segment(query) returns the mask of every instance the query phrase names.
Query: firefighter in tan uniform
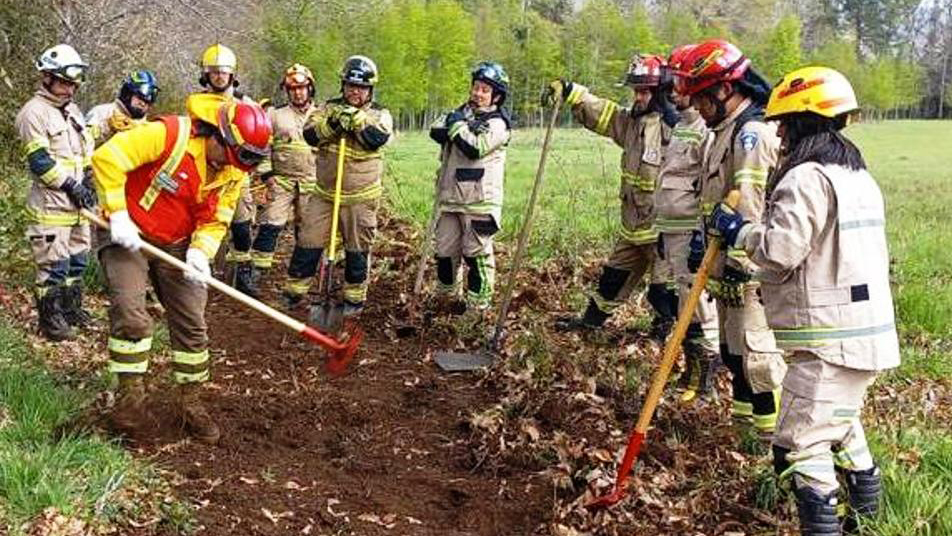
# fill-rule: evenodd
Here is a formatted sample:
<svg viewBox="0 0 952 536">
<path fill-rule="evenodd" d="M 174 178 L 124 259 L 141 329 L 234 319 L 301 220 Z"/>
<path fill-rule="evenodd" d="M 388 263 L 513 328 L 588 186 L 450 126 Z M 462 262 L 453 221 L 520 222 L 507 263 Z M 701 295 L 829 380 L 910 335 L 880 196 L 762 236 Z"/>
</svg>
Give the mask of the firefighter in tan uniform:
<svg viewBox="0 0 952 536">
<path fill-rule="evenodd" d="M 899 366 L 900 356 L 891 295 L 883 197 L 856 146 L 841 133 L 858 107 L 853 88 L 840 73 L 825 67 L 805 67 L 787 74 L 772 92 L 766 116 L 779 121 L 785 159 L 777 175 L 763 220 L 750 220 L 730 208 L 718 205 L 712 216 L 713 224 L 728 243 L 743 249 L 760 266 L 766 317 L 790 360 L 781 403 L 781 413 L 773 443 L 774 465 L 780 475 L 793 475 L 802 535 L 831 536 L 842 534 L 837 512 L 838 470 L 844 473 L 850 509 L 843 528 L 852 532 L 862 518 L 871 518 L 877 513 L 882 486 L 880 473 L 869 451 L 860 417 L 865 394 L 878 372 Z"/>
<path fill-rule="evenodd" d="M 776 166 L 780 142 L 774 125 L 763 122 L 763 107 L 769 95 L 769 86 L 750 66 L 750 61 L 733 44 L 715 38 L 700 44 L 688 53 L 683 62 L 682 76 L 676 78 L 678 90 L 687 95 L 713 132 L 714 138 L 705 153 L 701 178 L 701 209 L 704 216 L 733 189 L 739 190 L 742 196 L 737 210 L 746 218 L 756 222 L 762 214 L 768 173 Z M 710 273 L 709 289 L 717 301 L 722 360 L 732 373 L 733 399 L 733 416 L 742 422 L 752 420 L 756 430 L 766 439 L 773 431 L 776 423 L 780 384 L 786 368 L 781 353 L 767 324 L 755 277 L 757 269 L 742 249 L 728 248 L 717 260 Z M 691 270 L 696 271 L 704 254 L 705 234 L 701 229 L 692 234 L 688 262 Z"/>
<path fill-rule="evenodd" d="M 91 184 L 90 160 L 93 149 L 93 140 L 80 109 L 73 101 L 74 92 L 84 80 L 87 66 L 77 52 L 69 45 L 59 44 L 45 51 L 36 62 L 36 68 L 41 74 L 41 84 L 35 94 L 21 109 L 15 118 L 15 127 L 24 146 L 25 160 L 34 179 L 26 203 L 30 222 L 26 232 L 36 266 L 35 294 L 41 332 L 48 339 L 58 341 L 74 338 L 73 328 L 85 325 L 90 320 L 82 305 L 82 275 L 87 265 L 90 246 L 90 230 L 87 222 L 80 217 L 78 210 L 96 206 L 96 196 Z"/>
<path fill-rule="evenodd" d="M 366 299 L 371 247 L 376 233 L 378 200 L 382 193 L 383 148 L 389 140 L 393 129 L 393 120 L 389 111 L 374 102 L 373 91 L 378 79 L 378 70 L 373 61 L 365 56 L 352 56 L 345 61 L 341 73 L 341 96 L 326 101 L 317 107 L 309 119 L 304 134 L 306 142 L 317 148 L 317 169 L 315 191 L 306 208 L 298 243 L 301 253 L 289 269 L 289 280 L 284 292 L 290 307 L 300 303 L 310 286 L 323 250 L 329 242 L 339 143 L 341 137 L 346 137 L 346 148 L 339 222 L 345 253 L 343 294 L 344 314 L 350 316 L 361 312 Z"/>
<path fill-rule="evenodd" d="M 124 79 L 120 87 L 118 96 L 114 101 L 95 106 L 86 114 L 86 121 L 92 131 L 97 147 L 108 140 L 115 134 L 145 123 L 147 114 L 155 103 L 159 92 L 158 82 L 154 74 L 147 70 L 139 70 L 132 73 Z"/>
<path fill-rule="evenodd" d="M 655 194 L 656 226 L 659 233 L 658 256 L 667 260 L 671 267 L 678 286 L 679 304 L 684 304 L 694 279 L 687 265 L 688 246 L 692 232 L 699 225 L 699 188 L 703 152 L 710 138 L 709 130 L 700 114 L 690 106 L 690 97 L 675 92 L 673 98 L 680 120 L 673 129 L 670 143 L 667 147 Z M 718 364 L 719 338 L 716 305 L 706 291 L 702 294 L 683 343 L 683 350 L 687 367 L 681 377 L 680 386 L 685 389 L 681 399 L 686 402 L 693 400 L 697 395 L 708 395 L 711 390 L 714 370 Z M 695 45 L 685 45 L 675 49 L 669 58 L 668 67 L 675 71 L 680 70 L 681 60 Z"/>
<path fill-rule="evenodd" d="M 260 107 L 210 94 L 191 95 L 186 104 L 189 116 L 168 116 L 119 134 L 96 150 L 93 159 L 97 189 L 103 201 L 102 208 L 110 223 L 110 230 L 101 232 L 99 254 L 110 295 L 109 371 L 118 374 L 120 391 L 112 419 L 114 427 L 121 433 L 137 433 L 145 414 L 145 392 L 143 378 L 148 369 L 152 342 L 153 322 L 146 310 L 145 291 L 150 280 L 165 308 L 171 343 L 173 376 L 179 387 L 178 400 L 186 429 L 199 440 L 212 444 L 218 441 L 220 429 L 200 401 L 200 385 L 208 380 L 210 362 L 205 314 L 207 299 L 206 283 L 210 275 L 209 259 L 214 257 L 232 219 L 245 173 L 261 162 L 267 154 L 271 132 L 270 123 Z M 184 272 L 140 253 L 143 239 L 186 262 L 190 270 Z"/>
<path fill-rule="evenodd" d="M 562 318 L 556 323 L 559 329 L 567 330 L 599 328 L 628 297 L 654 265 L 655 269 L 649 286 L 648 299 L 655 311 L 655 331 L 664 331 L 657 326 L 670 325 L 677 313 L 676 295 L 659 276 L 663 274 L 664 263 L 655 263 L 658 234 L 654 224 L 655 215 L 653 197 L 665 147 L 670 139 L 670 127 L 677 123 L 677 115 L 661 89 L 664 61 L 660 56 L 635 55 L 630 64 L 625 82 L 633 91 L 634 101 L 630 109 L 621 108 L 615 102 L 594 96 L 582 85 L 561 80 L 551 83 L 544 100 L 551 105 L 555 94 L 559 92 L 577 120 L 590 130 L 610 138 L 623 149 L 620 193 L 622 224 L 621 235 L 612 254 L 604 266 L 596 292 L 591 293 L 586 309 L 581 317 Z"/>
<path fill-rule="evenodd" d="M 274 132 L 271 155 L 255 172 L 268 186 L 268 202 L 265 206 L 252 247 L 251 258 L 255 271 L 247 263 L 239 264 L 235 287 L 250 295 L 257 295 L 257 281 L 261 272 L 269 270 L 273 264 L 274 254 L 280 234 L 292 214 L 299 234 L 302 210 L 307 204 L 315 182 L 315 156 L 313 148 L 304 141 L 303 134 L 305 120 L 313 112 L 314 78 L 309 68 L 299 64 L 293 64 L 286 71 L 281 84 L 288 97 L 288 104 L 270 109 L 268 113 Z M 289 264 L 297 265 L 304 254 L 296 245 Z"/>
<path fill-rule="evenodd" d="M 468 266 L 465 304 L 482 311 L 491 305 L 495 275 L 495 260 L 493 250 L 493 235 L 500 230 L 506 153 L 511 136 L 510 114 L 503 106 L 509 90 L 509 78 L 500 64 L 483 61 L 472 71 L 469 101 L 438 120 L 431 128 L 429 136 L 441 146 L 440 166 L 436 185 L 439 202 L 439 216 L 435 231 L 437 272 L 440 294 L 445 297 L 444 302 L 452 301 L 457 294 L 456 275 L 461 259 Z"/>
</svg>

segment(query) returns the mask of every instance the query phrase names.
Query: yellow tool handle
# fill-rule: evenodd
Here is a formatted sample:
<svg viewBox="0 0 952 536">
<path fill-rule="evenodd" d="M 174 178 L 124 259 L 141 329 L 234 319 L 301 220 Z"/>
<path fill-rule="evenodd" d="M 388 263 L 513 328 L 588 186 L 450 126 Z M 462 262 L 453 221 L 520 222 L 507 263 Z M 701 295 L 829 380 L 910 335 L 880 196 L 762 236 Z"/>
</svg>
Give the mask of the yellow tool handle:
<svg viewBox="0 0 952 536">
<path fill-rule="evenodd" d="M 337 170 L 333 203 L 331 227 L 330 245 L 328 249 L 327 258 L 330 262 L 334 262 L 336 254 L 338 223 L 342 190 L 343 173 L 345 160 L 346 146 L 346 137 L 342 135 L 339 144 L 339 151 L 337 163 Z"/>
<path fill-rule="evenodd" d="M 698 302 L 707 282 L 710 269 L 719 252 L 722 238 L 712 237 L 707 247 L 701 264 L 695 276 L 689 295 L 680 312 L 672 334 L 666 343 L 661 363 L 655 373 L 635 428 L 636 432 L 646 433 L 654 412 L 659 402 L 684 337 L 697 307 Z M 740 191 L 733 190 L 728 193 L 725 203 L 734 209 L 740 200 Z"/>
</svg>

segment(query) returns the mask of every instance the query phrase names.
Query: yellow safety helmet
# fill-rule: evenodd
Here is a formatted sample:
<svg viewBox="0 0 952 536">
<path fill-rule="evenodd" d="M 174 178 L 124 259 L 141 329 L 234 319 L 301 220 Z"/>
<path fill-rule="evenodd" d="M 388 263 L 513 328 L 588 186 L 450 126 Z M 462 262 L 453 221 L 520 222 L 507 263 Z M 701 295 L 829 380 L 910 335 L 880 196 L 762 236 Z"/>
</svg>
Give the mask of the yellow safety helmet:
<svg viewBox="0 0 952 536">
<path fill-rule="evenodd" d="M 828 118 L 835 118 L 855 111 L 859 108 L 853 88 L 845 76 L 831 68 L 816 66 L 799 68 L 787 74 L 772 90 L 766 109 L 766 119 L 775 119 L 786 114 L 809 112 Z"/>
<path fill-rule="evenodd" d="M 207 48 L 204 52 L 202 56 L 201 64 L 203 72 L 213 68 L 228 72 L 234 73 L 237 67 L 237 58 L 233 51 L 229 48 L 220 44 L 216 44 Z"/>
<path fill-rule="evenodd" d="M 262 98 L 257 101 L 258 105 L 263 109 L 267 110 L 267 108 L 273 106 L 272 101 L 270 98 L 264 97 L 266 98 Z"/>
</svg>

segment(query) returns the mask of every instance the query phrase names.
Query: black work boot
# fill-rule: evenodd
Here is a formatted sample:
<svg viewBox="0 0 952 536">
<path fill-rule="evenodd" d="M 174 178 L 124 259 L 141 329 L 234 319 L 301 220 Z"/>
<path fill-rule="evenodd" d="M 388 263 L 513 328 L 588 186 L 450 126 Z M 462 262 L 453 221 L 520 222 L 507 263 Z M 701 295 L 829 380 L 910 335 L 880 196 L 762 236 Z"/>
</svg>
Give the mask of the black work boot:
<svg viewBox="0 0 952 536">
<path fill-rule="evenodd" d="M 801 536 L 838 536 L 842 534 L 839 520 L 836 511 L 837 501 L 835 492 L 823 495 L 813 488 L 801 487 L 794 490 L 797 501 Z"/>
<path fill-rule="evenodd" d="M 200 400 L 201 384 L 195 383 L 179 385 L 179 402 L 183 423 L 188 433 L 201 442 L 212 445 L 217 444 L 220 438 L 220 429 Z"/>
<path fill-rule="evenodd" d="M 92 317 L 83 307 L 83 292 L 81 282 L 74 282 L 64 288 L 63 295 L 63 315 L 69 325 L 76 327 L 84 327 L 88 325 L 92 322 Z"/>
<path fill-rule="evenodd" d="M 258 298 L 257 274 L 251 262 L 247 261 L 245 262 L 237 263 L 235 270 L 235 289 L 253 298 Z"/>
<path fill-rule="evenodd" d="M 577 316 L 563 317 L 556 320 L 555 325 L 555 329 L 562 332 L 575 331 L 588 331 L 601 328 L 611 314 L 601 311 L 595 302 L 594 299 L 590 298 L 586 309 L 581 317 Z"/>
<path fill-rule="evenodd" d="M 42 334 L 48 339 L 55 342 L 74 339 L 75 335 L 64 314 L 63 307 L 64 294 L 66 287 L 60 286 L 48 287 L 46 291 L 41 297 L 37 297 L 37 307 L 39 315 L 38 323 Z"/>
<path fill-rule="evenodd" d="M 882 491 L 881 471 L 875 466 L 867 470 L 859 471 L 845 471 L 845 477 L 848 492 L 850 509 L 844 523 L 844 531 L 850 533 L 857 531 L 861 520 L 868 521 L 875 517 L 878 512 L 880 499 Z"/>
</svg>

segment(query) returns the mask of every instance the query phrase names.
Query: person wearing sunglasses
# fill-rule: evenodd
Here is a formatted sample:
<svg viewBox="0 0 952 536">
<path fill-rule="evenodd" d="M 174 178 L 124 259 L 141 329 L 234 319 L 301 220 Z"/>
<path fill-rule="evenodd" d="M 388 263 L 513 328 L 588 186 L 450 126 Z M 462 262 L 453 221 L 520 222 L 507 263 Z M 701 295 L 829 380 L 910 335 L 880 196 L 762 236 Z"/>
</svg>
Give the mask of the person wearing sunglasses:
<svg viewBox="0 0 952 536">
<path fill-rule="evenodd" d="M 87 113 L 86 120 L 92 131 L 97 146 L 102 144 L 118 132 L 130 129 L 145 122 L 147 115 L 157 101 L 159 89 L 157 78 L 150 70 L 139 70 L 131 73 L 125 78 L 120 86 L 117 98 L 111 102 L 101 104 L 94 107 Z"/>
<path fill-rule="evenodd" d="M 60 341 L 74 338 L 73 328 L 82 326 L 90 320 L 82 307 L 82 276 L 87 264 L 91 236 L 88 223 L 80 217 L 79 209 L 95 207 L 97 198 L 90 184 L 89 160 L 93 150 L 93 141 L 82 112 L 72 98 L 84 80 L 87 65 L 74 48 L 66 44 L 59 44 L 44 51 L 34 64 L 40 74 L 40 85 L 33 97 L 22 107 L 15 119 L 15 127 L 23 144 L 25 160 L 33 179 L 26 204 L 30 222 L 26 231 L 36 266 L 35 295 L 41 333 L 49 340 Z"/>
<path fill-rule="evenodd" d="M 207 301 L 206 283 L 210 275 L 209 259 L 215 255 L 233 217 L 245 175 L 268 156 L 273 127 L 259 105 L 202 93 L 192 95 L 186 100 L 187 116 L 165 116 L 114 136 L 93 154 L 95 181 L 104 214 L 109 218 L 111 230 L 99 232 L 99 254 L 110 296 L 109 370 L 119 376 L 119 397 L 111 419 L 114 430 L 133 439 L 149 417 L 144 413 L 145 391 L 143 379 L 148 368 L 153 329 L 152 320 L 146 310 L 145 291 L 151 279 L 166 310 L 172 349 L 172 367 L 184 428 L 198 440 L 211 444 L 218 443 L 220 429 L 200 401 L 200 385 L 209 379 L 208 341 L 204 312 Z M 183 272 L 142 254 L 139 249 L 144 240 L 185 261 L 189 269 Z"/>
</svg>

